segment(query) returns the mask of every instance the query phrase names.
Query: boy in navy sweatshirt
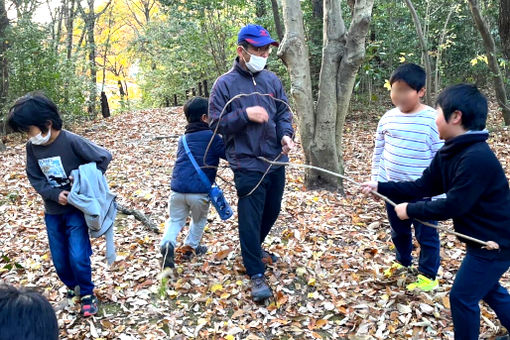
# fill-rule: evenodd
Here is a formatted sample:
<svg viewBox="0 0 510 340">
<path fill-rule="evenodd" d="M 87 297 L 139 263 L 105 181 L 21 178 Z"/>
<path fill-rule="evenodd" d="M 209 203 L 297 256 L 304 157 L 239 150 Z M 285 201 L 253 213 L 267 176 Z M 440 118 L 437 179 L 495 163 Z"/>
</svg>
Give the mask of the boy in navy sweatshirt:
<svg viewBox="0 0 510 340">
<path fill-rule="evenodd" d="M 186 152 L 181 138 L 178 143 L 177 158 L 173 170 L 171 184 L 171 192 L 168 207 L 170 215 L 166 222 L 165 232 L 160 244 L 160 251 L 163 257 L 162 262 L 163 268 L 174 268 L 174 253 L 177 243 L 177 237 L 186 223 L 187 218 L 191 216 L 191 221 L 188 235 L 184 243 L 187 248 L 183 256 L 190 258 L 193 254 L 200 255 L 207 252 L 207 247 L 200 244 L 204 228 L 207 222 L 207 218 L 210 202 L 208 195 L 210 187 L 203 183 Z M 185 129 L 186 140 L 191 153 L 212 184 L 215 180 L 217 167 L 221 158 L 225 158 L 225 149 L 222 138 L 216 134 L 207 153 L 206 162 L 210 167 L 204 167 L 203 158 L 210 141 L 213 136 L 213 132 L 208 125 L 208 99 L 201 97 L 193 97 L 184 105 L 183 109 L 188 123 Z"/>
<path fill-rule="evenodd" d="M 436 104 L 438 113 L 436 121 L 441 139 L 446 141 L 419 179 L 411 182 L 364 182 L 363 192 L 376 191 L 400 203 L 395 208 L 398 217 L 403 220 L 410 218 L 440 220 L 453 219 L 455 231 L 485 241 L 494 241 L 499 244 L 500 250 L 488 250 L 473 242 L 459 237 L 466 245 L 466 255 L 458 271 L 450 293 L 450 301 L 456 339 L 469 340 L 479 339 L 480 315 L 479 303 L 482 299 L 493 309 L 504 327 L 510 331 L 510 294 L 499 282 L 500 278 L 510 268 L 510 191 L 508 181 L 500 163 L 486 142 L 489 133 L 485 130 L 488 108 L 486 99 L 474 85 L 460 84 L 445 89 L 439 96 Z M 430 201 L 408 202 L 424 197 L 435 196 L 446 192 L 446 198 Z"/>
<path fill-rule="evenodd" d="M 25 132 L 29 138 L 26 147 L 27 162 L 26 167 L 27 176 L 31 184 L 44 200 L 45 210 L 45 220 L 52 259 L 59 277 L 68 288 L 68 298 L 74 300 L 79 297 L 74 288 L 78 285 L 81 304 L 81 313 L 85 316 L 90 316 L 96 314 L 98 310 L 96 297 L 93 292 L 94 286 L 91 276 L 91 264 L 90 257 L 92 253 L 87 225 L 82 212 L 68 203 L 67 198 L 70 192 L 72 179 L 70 175 L 71 171 L 86 163 L 95 162 L 99 170 L 105 172 L 112 156 L 107 150 L 78 135 L 72 133 L 62 128 L 62 121 L 56 105 L 41 93 L 30 93 L 17 100 L 9 112 L 8 123 L 14 131 Z"/>
</svg>

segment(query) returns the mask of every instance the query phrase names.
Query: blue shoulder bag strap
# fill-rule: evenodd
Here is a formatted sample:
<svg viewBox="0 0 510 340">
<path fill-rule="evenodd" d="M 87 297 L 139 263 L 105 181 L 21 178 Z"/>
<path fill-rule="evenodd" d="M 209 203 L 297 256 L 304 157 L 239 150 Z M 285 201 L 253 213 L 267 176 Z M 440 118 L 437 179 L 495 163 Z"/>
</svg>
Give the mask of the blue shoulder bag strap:
<svg viewBox="0 0 510 340">
<path fill-rule="evenodd" d="M 186 140 L 186 136 L 184 134 L 181 138 L 185 151 L 188 157 L 193 165 L 199 176 L 202 182 L 210 189 L 212 185 L 210 181 L 206 175 L 201 169 L 195 159 L 190 150 Z"/>
</svg>

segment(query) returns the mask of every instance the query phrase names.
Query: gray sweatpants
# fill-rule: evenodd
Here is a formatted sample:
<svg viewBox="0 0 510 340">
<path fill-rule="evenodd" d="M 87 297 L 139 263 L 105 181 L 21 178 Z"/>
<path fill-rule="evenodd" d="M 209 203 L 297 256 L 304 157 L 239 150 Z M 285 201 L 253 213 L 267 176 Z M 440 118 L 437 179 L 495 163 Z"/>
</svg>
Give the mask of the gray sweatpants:
<svg viewBox="0 0 510 340">
<path fill-rule="evenodd" d="M 162 245 L 170 241 L 175 248 L 177 236 L 185 224 L 188 216 L 191 216 L 190 230 L 184 244 L 195 249 L 200 243 L 205 225 L 207 222 L 207 216 L 210 204 L 208 194 L 186 193 L 179 193 L 172 190 L 169 200 L 169 217 L 166 222 L 165 232 L 160 244 Z"/>
</svg>

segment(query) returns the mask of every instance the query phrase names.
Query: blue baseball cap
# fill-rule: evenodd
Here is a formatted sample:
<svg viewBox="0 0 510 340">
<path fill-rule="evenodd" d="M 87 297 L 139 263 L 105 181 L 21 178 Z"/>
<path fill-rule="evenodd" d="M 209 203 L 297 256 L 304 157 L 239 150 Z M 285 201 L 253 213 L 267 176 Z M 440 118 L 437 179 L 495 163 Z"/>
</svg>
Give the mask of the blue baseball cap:
<svg viewBox="0 0 510 340">
<path fill-rule="evenodd" d="M 253 46 L 258 47 L 265 46 L 270 44 L 276 46 L 280 44 L 272 39 L 269 33 L 266 29 L 259 25 L 250 24 L 245 26 L 239 31 L 238 36 L 238 44 L 243 41 L 247 42 Z"/>
</svg>

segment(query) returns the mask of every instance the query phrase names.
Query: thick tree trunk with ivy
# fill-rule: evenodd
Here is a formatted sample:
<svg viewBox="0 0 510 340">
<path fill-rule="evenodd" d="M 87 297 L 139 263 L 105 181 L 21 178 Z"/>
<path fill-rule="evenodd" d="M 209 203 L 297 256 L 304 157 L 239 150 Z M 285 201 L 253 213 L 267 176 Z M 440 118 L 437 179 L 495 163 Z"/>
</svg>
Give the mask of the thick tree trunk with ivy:
<svg viewBox="0 0 510 340">
<path fill-rule="evenodd" d="M 431 79 L 432 77 L 432 73 L 430 60 L 428 48 L 424 33 L 423 32 L 421 23 L 413 4 L 411 0 L 405 0 L 406 3 L 411 13 L 412 18 L 415 25 L 416 31 L 422 52 L 426 74 L 426 91 L 425 100 L 427 105 L 433 105 L 432 100 L 431 92 L 433 91 Z"/>
<path fill-rule="evenodd" d="M 486 52 L 488 61 L 488 65 L 491 72 L 496 94 L 496 98 L 503 114 L 505 125 L 510 125 L 510 104 L 507 98 L 502 74 L 501 73 L 496 56 L 496 52 L 495 43 L 486 20 L 482 17 L 479 5 L 478 0 L 468 0 L 469 5 L 475 24 L 481 35 Z"/>
<path fill-rule="evenodd" d="M 291 94 L 294 99 L 306 163 L 343 174 L 342 140 L 344 124 L 357 72 L 365 54 L 365 38 L 368 31 L 374 0 L 356 0 L 354 7 L 354 11 L 349 30 L 345 28 L 339 0 L 325 0 L 324 4 L 322 61 L 316 107 L 313 106 L 314 100 L 312 93 L 308 46 L 305 41 L 302 13 L 299 0 L 284 0 L 283 5 L 283 13 L 286 32 L 278 53 L 289 70 L 291 82 Z M 308 170 L 304 179 L 308 188 L 320 187 L 343 190 L 342 183 L 337 177 L 312 170 Z"/>
</svg>

